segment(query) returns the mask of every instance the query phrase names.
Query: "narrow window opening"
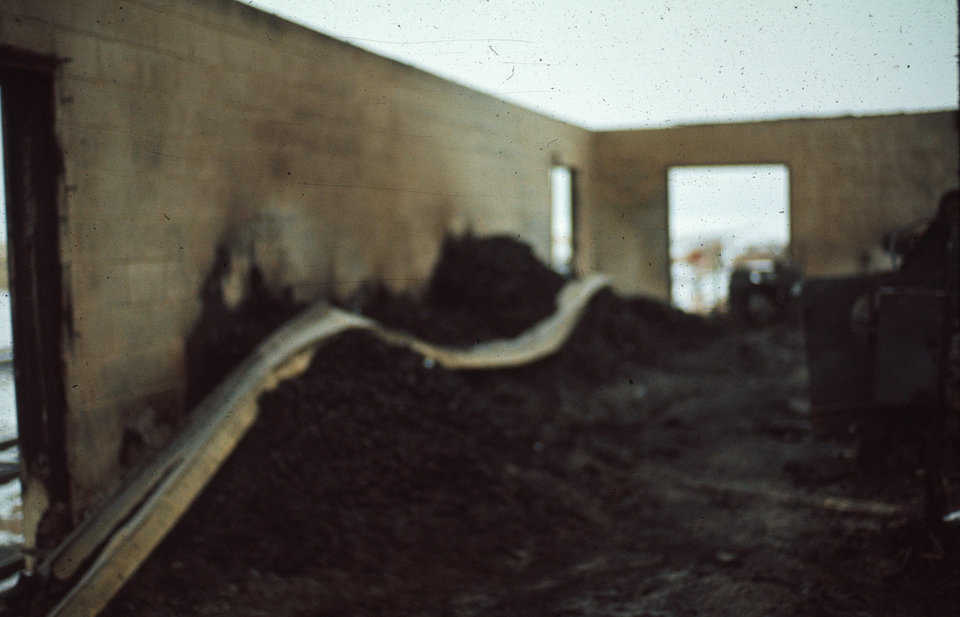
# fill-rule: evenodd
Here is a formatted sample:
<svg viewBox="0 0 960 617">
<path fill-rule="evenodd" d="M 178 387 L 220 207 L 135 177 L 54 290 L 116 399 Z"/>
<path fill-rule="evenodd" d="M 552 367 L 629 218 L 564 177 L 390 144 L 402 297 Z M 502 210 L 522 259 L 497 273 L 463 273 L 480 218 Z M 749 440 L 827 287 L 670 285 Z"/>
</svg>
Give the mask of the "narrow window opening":
<svg viewBox="0 0 960 617">
<path fill-rule="evenodd" d="M 573 268 L 574 246 L 574 201 L 573 172 L 571 168 L 563 166 L 553 166 L 550 173 L 551 191 L 551 262 L 554 269 L 563 274 L 569 274 Z"/>
</svg>

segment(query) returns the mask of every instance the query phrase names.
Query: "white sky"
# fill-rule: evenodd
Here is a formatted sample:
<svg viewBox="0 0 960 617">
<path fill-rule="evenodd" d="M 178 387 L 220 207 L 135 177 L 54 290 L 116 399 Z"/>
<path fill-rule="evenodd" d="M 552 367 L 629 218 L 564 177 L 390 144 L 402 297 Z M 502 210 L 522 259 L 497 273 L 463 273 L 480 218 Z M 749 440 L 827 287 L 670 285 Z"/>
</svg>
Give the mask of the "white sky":
<svg viewBox="0 0 960 617">
<path fill-rule="evenodd" d="M 957 3 L 953 0 L 792 0 L 692 0 L 676 1 L 560 0 L 381 0 L 373 3 L 354 0 L 255 0 L 249 4 L 370 50 L 587 128 L 600 129 L 787 117 L 828 116 L 957 108 Z"/>
<path fill-rule="evenodd" d="M 785 246 L 789 243 L 789 172 L 785 165 L 764 165 L 742 166 L 690 166 L 670 168 L 668 172 L 669 214 L 671 233 L 671 253 L 673 257 L 680 257 L 701 242 L 708 242 L 722 236 L 733 254 L 751 245 L 774 243 Z M 725 256 L 731 259 L 735 254 Z"/>
</svg>

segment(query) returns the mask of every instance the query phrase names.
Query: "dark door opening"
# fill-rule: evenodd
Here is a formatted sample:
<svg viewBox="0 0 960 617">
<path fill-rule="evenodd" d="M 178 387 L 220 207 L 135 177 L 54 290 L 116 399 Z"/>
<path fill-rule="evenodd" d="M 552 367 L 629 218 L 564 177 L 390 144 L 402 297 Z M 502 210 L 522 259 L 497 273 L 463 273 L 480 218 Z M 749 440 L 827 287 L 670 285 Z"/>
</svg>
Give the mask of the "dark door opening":
<svg viewBox="0 0 960 617">
<path fill-rule="evenodd" d="M 0 166 L 0 563 L 5 552 L 13 558 L 24 540 L 21 486 L 19 480 L 19 450 L 17 446 L 17 420 L 12 346 L 13 340 L 11 313 L 11 299 L 8 272 L 8 263 L 6 215 L 6 196 L 4 166 Z M 16 575 L 0 581 L 0 591 L 16 583 Z M 3 128 L 0 122 L 0 162 L 6 161 L 3 146 Z M 2 117 L 4 93 L 0 86 L 0 117 Z"/>
<path fill-rule="evenodd" d="M 57 198 L 62 163 L 54 134 L 54 59 L 0 46 L 0 103 L 4 182 L 7 291 L 10 302 L 9 361 L 4 363 L 4 344 L 0 341 L 0 377 L 7 370 L 11 375 L 8 397 L 16 401 L 13 419 L 8 412 L 0 426 L 0 488 L 8 484 L 3 481 L 4 461 L 13 465 L 11 482 L 24 493 L 19 529 L 7 528 L 0 521 L 0 543 L 19 540 L 27 560 L 0 549 L 0 578 L 16 572 L 25 564 L 29 571 L 35 557 L 64 537 L 70 526 L 69 487 L 66 463 L 65 432 L 66 401 L 63 380 L 63 336 L 70 328 L 62 292 L 62 272 L 59 245 L 60 220 Z M 0 340 L 3 334 L 2 315 L 0 318 Z M 0 500 L 0 519 L 4 505 Z"/>
</svg>

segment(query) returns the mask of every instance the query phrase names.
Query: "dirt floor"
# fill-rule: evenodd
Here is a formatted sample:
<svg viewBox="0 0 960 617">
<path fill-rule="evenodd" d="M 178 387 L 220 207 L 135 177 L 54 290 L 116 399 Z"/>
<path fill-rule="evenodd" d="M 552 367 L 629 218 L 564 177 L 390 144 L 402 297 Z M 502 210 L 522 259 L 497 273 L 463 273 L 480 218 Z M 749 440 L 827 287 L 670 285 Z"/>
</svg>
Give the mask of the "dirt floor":
<svg viewBox="0 0 960 617">
<path fill-rule="evenodd" d="M 704 322 L 645 299 L 623 299 L 607 291 L 596 298 L 562 353 L 534 365 L 511 371 L 456 373 L 433 366 L 411 352 L 387 346 L 363 332 L 347 332 L 322 347 L 308 372 L 262 398 L 260 420 L 179 525 L 107 609 L 106 615 L 277 615 L 295 617 L 330 615 L 625 615 L 648 616 L 740 615 L 960 615 L 960 563 L 956 538 L 945 532 L 934 534 L 916 522 L 921 496 L 916 467 L 878 470 L 858 463 L 855 443 L 816 439 L 810 431 L 801 332 L 788 326 L 746 332 Z"/>
</svg>

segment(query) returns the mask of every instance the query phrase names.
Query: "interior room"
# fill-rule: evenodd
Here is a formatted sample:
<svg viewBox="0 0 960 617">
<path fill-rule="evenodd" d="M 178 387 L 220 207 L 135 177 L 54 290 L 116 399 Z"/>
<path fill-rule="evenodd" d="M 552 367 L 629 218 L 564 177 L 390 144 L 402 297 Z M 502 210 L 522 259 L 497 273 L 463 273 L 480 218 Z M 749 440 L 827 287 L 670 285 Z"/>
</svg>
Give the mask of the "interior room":
<svg viewBox="0 0 960 617">
<path fill-rule="evenodd" d="M 593 3 L 255 0 L 6 0 L 0 4 L 0 213 L 0 616 L 339 615 L 960 615 L 960 246 L 957 5 L 950 2 Z"/>
</svg>

